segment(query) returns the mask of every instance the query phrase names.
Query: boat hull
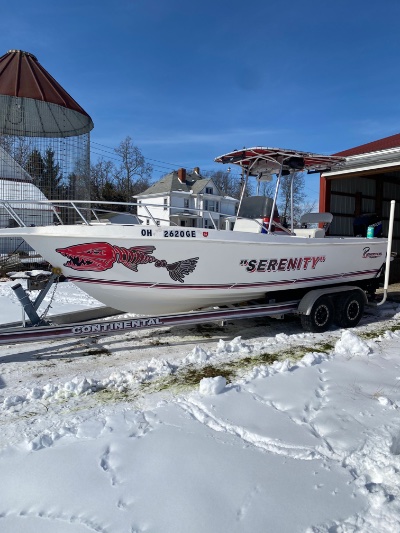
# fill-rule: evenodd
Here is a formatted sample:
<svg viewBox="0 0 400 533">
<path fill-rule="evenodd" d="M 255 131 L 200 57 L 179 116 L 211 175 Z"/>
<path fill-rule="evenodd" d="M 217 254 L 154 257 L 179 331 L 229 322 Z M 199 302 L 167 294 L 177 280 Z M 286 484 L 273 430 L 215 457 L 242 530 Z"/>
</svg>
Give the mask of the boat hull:
<svg viewBox="0 0 400 533">
<path fill-rule="evenodd" d="M 345 238 L 310 238 L 170 227 L 166 228 L 133 226 L 100 225 L 96 226 L 61 226 L 20 228 L 0 231 L 0 236 L 21 236 L 54 267 L 61 268 L 63 274 L 88 294 L 105 304 L 124 311 L 142 314 L 157 314 L 190 311 L 211 306 L 237 303 L 263 297 L 266 293 L 296 289 L 309 290 L 319 287 L 344 283 L 357 284 L 376 277 L 385 261 L 387 240 L 383 239 Z"/>
</svg>

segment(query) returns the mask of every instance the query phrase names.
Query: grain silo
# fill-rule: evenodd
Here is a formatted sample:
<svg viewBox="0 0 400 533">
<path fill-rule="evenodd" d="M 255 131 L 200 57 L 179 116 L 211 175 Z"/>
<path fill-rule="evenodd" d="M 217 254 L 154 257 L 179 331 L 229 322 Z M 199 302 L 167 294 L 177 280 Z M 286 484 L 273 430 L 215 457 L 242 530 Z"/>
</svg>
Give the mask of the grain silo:
<svg viewBox="0 0 400 533">
<path fill-rule="evenodd" d="M 90 150 L 90 132 L 94 124 L 86 112 L 40 64 L 33 54 L 19 50 L 11 50 L 0 58 L 0 200 L 43 200 L 88 199 L 89 192 Z M 53 212 L 47 207 L 33 204 L 14 203 L 13 206 L 20 217 L 28 224 L 35 225 L 50 224 L 54 222 Z M 22 240 L 4 240 L 0 245 L 0 253 L 27 249 Z M 5 209 L 0 208 L 0 227 L 8 227 L 16 223 Z M 72 218 L 68 211 L 61 212 L 64 218 Z"/>
</svg>

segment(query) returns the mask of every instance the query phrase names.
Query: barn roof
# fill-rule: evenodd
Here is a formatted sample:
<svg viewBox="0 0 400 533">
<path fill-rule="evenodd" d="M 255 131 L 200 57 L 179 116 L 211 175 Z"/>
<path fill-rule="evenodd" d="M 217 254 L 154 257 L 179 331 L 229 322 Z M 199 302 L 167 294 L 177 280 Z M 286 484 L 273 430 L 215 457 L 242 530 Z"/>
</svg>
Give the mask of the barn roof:
<svg viewBox="0 0 400 533">
<path fill-rule="evenodd" d="M 345 157 L 356 155 L 380 151 L 393 148 L 400 148 L 400 134 L 396 134 L 391 136 L 352 148 L 339 152 L 333 155 L 342 156 L 347 156 Z"/>
</svg>

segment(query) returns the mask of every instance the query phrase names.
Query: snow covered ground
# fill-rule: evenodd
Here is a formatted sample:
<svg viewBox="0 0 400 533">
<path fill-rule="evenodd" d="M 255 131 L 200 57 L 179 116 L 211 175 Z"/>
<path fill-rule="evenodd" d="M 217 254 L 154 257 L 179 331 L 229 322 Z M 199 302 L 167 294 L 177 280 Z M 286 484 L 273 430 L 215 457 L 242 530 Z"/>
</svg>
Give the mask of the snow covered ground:
<svg viewBox="0 0 400 533">
<path fill-rule="evenodd" d="M 135 331 L 118 336 L 92 339 L 74 339 L 0 347 L 0 532 L 5 533 L 122 533 L 145 532 L 177 533 L 252 532 L 400 532 L 400 306 L 390 301 L 378 310 L 371 310 L 354 330 L 333 330 L 323 334 L 303 333 L 297 320 L 256 319 L 230 322 L 223 328 L 216 324 Z M 70 283 L 62 284 L 51 302 L 53 313 L 97 305 Z M 21 315 L 8 283 L 0 283 L 0 322 L 19 320 Z M 42 307 L 50 303 L 50 294 Z"/>
</svg>

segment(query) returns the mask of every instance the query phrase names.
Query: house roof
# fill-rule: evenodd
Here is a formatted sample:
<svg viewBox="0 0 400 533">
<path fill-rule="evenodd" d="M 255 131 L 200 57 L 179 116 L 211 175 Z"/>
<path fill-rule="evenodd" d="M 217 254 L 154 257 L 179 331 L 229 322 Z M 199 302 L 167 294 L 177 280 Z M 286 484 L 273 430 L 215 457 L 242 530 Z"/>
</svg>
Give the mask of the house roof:
<svg viewBox="0 0 400 533">
<path fill-rule="evenodd" d="M 350 156 L 373 152 L 380 151 L 393 148 L 400 148 L 400 134 L 396 134 L 391 136 L 375 141 L 368 143 L 352 148 L 333 154 L 339 156 Z"/>
<path fill-rule="evenodd" d="M 208 178 L 204 179 L 193 173 L 187 173 L 185 183 L 182 183 L 178 178 L 178 171 L 174 171 L 164 176 L 160 180 L 144 191 L 136 196 L 142 196 L 162 194 L 168 194 L 174 191 L 181 191 L 189 193 L 192 192 L 196 194 L 202 191 L 204 188 L 212 179 Z"/>
</svg>

